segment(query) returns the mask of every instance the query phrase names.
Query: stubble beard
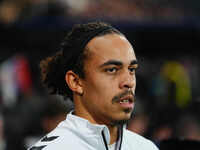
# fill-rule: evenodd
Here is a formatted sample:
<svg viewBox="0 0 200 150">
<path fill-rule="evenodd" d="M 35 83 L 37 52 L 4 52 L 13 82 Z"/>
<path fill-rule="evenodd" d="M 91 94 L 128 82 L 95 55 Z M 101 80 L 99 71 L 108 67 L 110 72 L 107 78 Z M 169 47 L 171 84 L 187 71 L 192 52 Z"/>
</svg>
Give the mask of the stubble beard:
<svg viewBox="0 0 200 150">
<path fill-rule="evenodd" d="M 129 118 L 128 119 L 114 120 L 111 121 L 111 125 L 114 126 L 121 126 L 127 124 L 131 118 L 131 117 L 133 113 L 133 109 L 131 109 L 127 108 L 129 109 L 124 109 L 124 113 L 131 113 Z"/>
<path fill-rule="evenodd" d="M 131 118 L 131 117 L 133 114 L 133 109 L 132 108 L 128 108 L 123 110 L 125 114 L 126 114 L 130 113 L 130 117 L 127 119 L 115 120 L 111 121 L 111 124 L 114 126 L 119 126 L 127 124 Z M 135 96 L 132 91 L 126 91 L 116 96 L 112 99 L 112 103 L 119 102 L 121 97 L 128 95 L 132 95 L 133 97 L 133 103 L 135 100 Z"/>
</svg>

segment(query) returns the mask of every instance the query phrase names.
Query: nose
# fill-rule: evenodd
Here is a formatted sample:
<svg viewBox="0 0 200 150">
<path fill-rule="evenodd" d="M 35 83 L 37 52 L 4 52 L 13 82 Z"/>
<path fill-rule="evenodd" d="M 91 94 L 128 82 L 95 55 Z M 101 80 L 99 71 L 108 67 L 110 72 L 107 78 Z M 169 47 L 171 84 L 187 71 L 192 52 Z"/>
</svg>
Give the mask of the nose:
<svg viewBox="0 0 200 150">
<path fill-rule="evenodd" d="M 135 74 L 132 74 L 128 71 L 126 72 L 122 75 L 121 80 L 119 85 L 120 89 L 130 89 L 130 88 L 134 90 L 135 90 L 136 84 L 136 78 Z"/>
</svg>

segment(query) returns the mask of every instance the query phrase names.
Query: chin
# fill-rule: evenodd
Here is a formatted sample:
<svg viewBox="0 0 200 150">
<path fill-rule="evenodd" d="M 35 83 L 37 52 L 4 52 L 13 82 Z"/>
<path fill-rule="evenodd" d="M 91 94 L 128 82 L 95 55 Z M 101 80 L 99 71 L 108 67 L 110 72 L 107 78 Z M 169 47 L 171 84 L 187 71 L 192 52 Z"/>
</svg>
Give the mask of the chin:
<svg viewBox="0 0 200 150">
<path fill-rule="evenodd" d="M 127 124 L 131 117 L 132 113 L 132 109 L 127 109 L 129 110 L 123 110 L 125 111 L 121 113 L 124 113 L 120 115 L 120 118 L 118 118 L 112 121 L 112 124 L 115 125 L 122 125 Z"/>
<path fill-rule="evenodd" d="M 129 119 L 124 119 L 122 120 L 116 120 L 112 122 L 112 125 L 115 126 L 119 126 L 124 125 L 128 123 Z"/>
</svg>

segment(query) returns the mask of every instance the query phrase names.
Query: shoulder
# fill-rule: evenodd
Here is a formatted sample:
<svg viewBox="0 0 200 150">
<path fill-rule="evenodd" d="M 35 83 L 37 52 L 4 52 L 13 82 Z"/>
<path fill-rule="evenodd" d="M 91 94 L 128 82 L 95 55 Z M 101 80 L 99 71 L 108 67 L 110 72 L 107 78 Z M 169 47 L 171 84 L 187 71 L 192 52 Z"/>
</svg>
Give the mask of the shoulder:
<svg viewBox="0 0 200 150">
<path fill-rule="evenodd" d="M 52 150 L 56 148 L 57 149 L 62 149 L 60 148 L 64 146 L 63 144 L 66 142 L 63 142 L 64 139 L 62 135 L 56 134 L 51 134 L 51 133 L 46 135 L 45 136 L 38 141 L 38 142 L 28 149 L 29 150 Z"/>
<path fill-rule="evenodd" d="M 132 145 L 132 146 L 140 148 L 142 150 L 158 150 L 157 146 L 150 140 L 140 135 L 129 130 L 125 130 L 124 135 L 126 137 L 126 141 Z"/>
<path fill-rule="evenodd" d="M 77 139 L 72 136 L 75 136 L 73 132 L 69 129 L 66 126 L 65 128 L 58 126 L 58 127 L 54 129 L 54 130 L 43 137 L 36 143 L 31 147 L 27 150 L 54 150 L 56 149 L 63 150 L 63 148 L 66 148 L 67 145 L 69 147 L 72 143 L 77 142 L 72 140 Z"/>
</svg>

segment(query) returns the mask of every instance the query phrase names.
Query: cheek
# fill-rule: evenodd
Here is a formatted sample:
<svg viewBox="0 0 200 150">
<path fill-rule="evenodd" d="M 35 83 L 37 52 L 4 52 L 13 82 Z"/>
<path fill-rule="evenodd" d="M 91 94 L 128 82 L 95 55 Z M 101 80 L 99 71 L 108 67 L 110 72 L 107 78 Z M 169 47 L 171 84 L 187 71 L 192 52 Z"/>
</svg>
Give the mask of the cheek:
<svg viewBox="0 0 200 150">
<path fill-rule="evenodd" d="M 114 82 L 110 79 L 108 77 L 106 78 L 105 76 L 96 74 L 95 73 L 91 76 L 87 76 L 89 77 L 85 89 L 86 87 L 85 91 L 86 89 L 88 96 L 93 97 L 91 98 L 99 100 L 99 102 L 104 100 L 101 99 L 109 100 L 108 101 L 113 98 L 113 97 L 116 93 L 115 92 L 116 87 L 115 82 Z"/>
</svg>

